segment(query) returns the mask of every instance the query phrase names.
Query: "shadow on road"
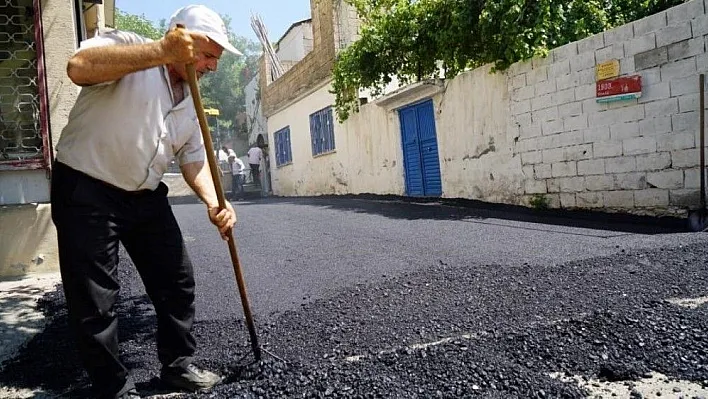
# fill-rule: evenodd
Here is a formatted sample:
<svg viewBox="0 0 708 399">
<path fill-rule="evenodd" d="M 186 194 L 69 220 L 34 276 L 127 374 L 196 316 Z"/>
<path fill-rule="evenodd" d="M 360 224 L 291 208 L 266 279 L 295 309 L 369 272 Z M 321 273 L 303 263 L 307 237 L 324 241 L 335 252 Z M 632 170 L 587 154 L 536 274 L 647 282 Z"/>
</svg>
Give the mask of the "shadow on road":
<svg viewBox="0 0 708 399">
<path fill-rule="evenodd" d="M 540 210 L 517 206 L 501 204 L 494 204 L 471 200 L 459 199 L 430 199 L 389 196 L 365 195 L 349 195 L 345 196 L 299 197 L 273 197 L 248 201 L 235 202 L 236 206 L 289 204 L 308 206 L 317 206 L 337 210 L 378 215 L 394 219 L 417 220 L 478 220 L 495 219 L 531 223 L 649 235 L 687 232 L 686 221 L 680 218 L 668 217 L 654 217 L 575 210 Z"/>
<path fill-rule="evenodd" d="M 3 317 L 0 317 L 0 332 L 2 339 L 8 342 L 25 342 L 32 337 L 34 333 L 42 328 L 43 322 L 39 314 L 27 311 L 33 307 L 37 298 L 41 297 L 44 291 L 43 288 L 30 285 L 24 285 L 20 284 L 0 293 L 0 307 Z M 12 357 L 15 345 L 3 345 L 0 348 L 0 364 Z M 10 315 L 18 315 L 17 319 Z"/>
<path fill-rule="evenodd" d="M 56 291 L 46 294 L 39 302 L 38 307 L 48 319 L 48 323 L 42 332 L 36 335 L 11 359 L 2 364 L 2 373 L 0 373 L 0 386 L 18 389 L 49 391 L 62 397 L 90 397 L 90 392 L 88 375 L 84 372 L 69 325 L 64 296 L 60 286 Z M 150 346 L 154 347 L 154 335 L 156 323 L 154 311 L 147 295 L 118 299 L 117 312 L 121 321 L 119 331 L 119 339 L 121 351 L 134 351 L 135 347 Z M 126 358 L 125 365 L 132 369 L 138 367 L 146 368 L 144 364 L 137 364 L 132 356 L 126 356 L 122 353 Z M 159 391 L 159 381 L 155 380 L 141 386 L 145 390 Z"/>
<path fill-rule="evenodd" d="M 2 364 L 3 371 L 0 375 L 0 385 L 17 389 L 38 389 L 62 392 L 79 388 L 84 375 L 80 366 L 80 361 L 74 349 L 74 342 L 70 339 L 67 314 L 63 305 L 63 295 L 59 288 L 57 291 L 47 294 L 39 301 L 38 307 L 49 320 L 43 331 L 28 341 L 15 357 Z"/>
</svg>

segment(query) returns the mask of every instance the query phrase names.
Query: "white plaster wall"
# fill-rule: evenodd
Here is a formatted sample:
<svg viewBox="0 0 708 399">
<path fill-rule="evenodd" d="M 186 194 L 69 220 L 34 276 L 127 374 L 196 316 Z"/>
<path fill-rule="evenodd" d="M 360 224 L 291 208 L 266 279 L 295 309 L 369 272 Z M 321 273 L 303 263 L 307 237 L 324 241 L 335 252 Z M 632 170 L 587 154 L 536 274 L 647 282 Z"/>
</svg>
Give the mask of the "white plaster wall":
<svg viewBox="0 0 708 399">
<path fill-rule="evenodd" d="M 341 159 L 344 149 L 340 144 L 342 136 L 340 126 L 335 124 L 334 135 L 337 152 L 313 158 L 310 140 L 309 114 L 333 104 L 334 98 L 332 94 L 328 93 L 326 87 L 318 90 L 301 101 L 296 102 L 284 110 L 268 118 L 268 132 L 270 145 L 270 158 L 275 160 L 275 148 L 274 133 L 286 126 L 290 126 L 292 156 L 293 161 L 291 165 L 277 168 L 272 161 L 272 178 L 273 194 L 278 195 L 308 195 L 339 194 L 348 192 L 348 177 Z M 340 178 L 340 183 L 336 183 L 336 177 Z"/>
<path fill-rule="evenodd" d="M 272 139 L 273 133 L 289 124 L 290 128 L 294 164 L 273 169 L 274 194 L 280 195 L 359 194 L 363 193 L 405 195 L 405 180 L 398 110 L 379 106 L 376 102 L 364 105 L 343 124 L 337 124 L 335 131 L 336 153 L 319 158 L 312 158 L 309 128 L 309 115 L 335 101 L 329 91 L 332 87 L 328 85 L 268 119 L 268 129 Z M 463 75 L 449 83 L 445 91 L 433 97 L 435 109 L 444 196 L 472 198 L 498 202 L 517 202 L 523 193 L 523 178 L 520 157 L 514 155 L 512 149 L 513 138 L 507 128 L 508 104 L 505 74 L 490 75 L 487 67 Z M 413 97 L 405 101 L 412 102 L 422 99 Z"/>
<path fill-rule="evenodd" d="M 312 51 L 314 47 L 314 39 L 312 27 L 312 22 L 308 22 L 303 25 L 303 44 L 305 56 Z"/>
<path fill-rule="evenodd" d="M 0 230 L 3 237 L 0 241 L 0 278 L 7 277 L 21 276 L 30 273 L 54 271 L 58 270 L 58 253 L 56 241 L 56 230 L 51 219 L 51 208 L 49 204 L 30 204 L 6 207 L 0 207 Z"/>
<path fill-rule="evenodd" d="M 477 199 L 492 202 L 517 203 L 523 191 L 523 177 L 520 157 L 513 154 L 514 134 L 507 129 L 507 121 L 509 110 L 506 78 L 504 74 L 490 74 L 490 67 L 483 67 L 470 72 L 464 73 L 448 83 L 444 92 L 436 96 L 434 101 L 444 197 Z"/>
<path fill-rule="evenodd" d="M 397 113 L 388 111 L 371 103 L 361 108 L 359 114 L 354 114 L 341 126 L 345 142 L 347 151 L 345 158 L 351 180 L 349 193 L 356 194 L 368 193 L 375 194 L 388 194 L 403 195 L 405 191 L 405 184 L 403 168 L 400 125 Z"/>
<path fill-rule="evenodd" d="M 399 125 L 397 113 L 388 111 L 372 104 L 362 107 L 360 112 L 351 116 L 344 124 L 338 124 L 334 114 L 336 153 L 316 157 L 312 156 L 309 122 L 309 115 L 334 103 L 334 96 L 330 93 L 331 85 L 327 84 L 309 96 L 295 103 L 283 111 L 274 115 L 268 119 L 268 128 L 270 140 L 274 140 L 274 132 L 289 125 L 290 129 L 293 158 L 293 163 L 279 168 L 274 166 L 272 174 L 274 194 L 283 196 L 298 195 L 346 194 L 351 193 L 393 194 L 402 195 L 405 191 L 405 184 L 403 175 Z M 276 159 L 273 152 L 270 159 Z"/>
<path fill-rule="evenodd" d="M 335 128 L 334 132 L 336 151 L 330 154 L 313 157 L 310 138 L 309 115 L 334 103 L 334 96 L 330 93 L 331 85 L 327 84 L 302 100 L 293 104 L 285 110 L 272 116 L 268 120 L 269 141 L 274 144 L 274 133 L 286 126 L 290 126 L 293 163 L 279 168 L 272 161 L 272 181 L 274 194 L 284 196 L 359 193 L 403 193 L 403 182 L 400 170 L 400 146 L 396 142 L 398 135 L 392 126 L 395 122 L 393 115 L 387 115 L 378 107 L 364 109 L 344 125 L 338 124 L 334 115 Z M 275 159 L 274 149 L 276 145 L 271 145 L 271 159 Z"/>
<path fill-rule="evenodd" d="M 267 140 L 267 123 L 262 111 L 261 103 L 258 97 L 258 92 L 260 88 L 260 74 L 256 74 L 252 80 L 247 84 L 244 90 L 245 104 L 247 119 L 247 126 L 250 132 L 248 139 L 248 143 L 251 144 L 255 143 L 259 134 L 262 134 Z"/>
<path fill-rule="evenodd" d="M 285 61 L 300 61 L 306 56 L 304 41 L 304 31 L 306 27 L 311 31 L 311 25 L 304 23 L 292 29 L 279 43 L 276 53 L 280 60 Z"/>
<path fill-rule="evenodd" d="M 76 23 L 74 19 L 73 2 L 68 0 L 42 0 L 42 16 L 45 44 L 45 60 L 47 76 L 48 94 L 48 99 L 50 111 L 50 134 L 53 147 L 58 142 L 61 132 L 68 120 L 69 113 L 79 93 L 79 87 L 74 85 L 68 78 L 66 74 L 66 63 L 76 49 Z"/>
</svg>

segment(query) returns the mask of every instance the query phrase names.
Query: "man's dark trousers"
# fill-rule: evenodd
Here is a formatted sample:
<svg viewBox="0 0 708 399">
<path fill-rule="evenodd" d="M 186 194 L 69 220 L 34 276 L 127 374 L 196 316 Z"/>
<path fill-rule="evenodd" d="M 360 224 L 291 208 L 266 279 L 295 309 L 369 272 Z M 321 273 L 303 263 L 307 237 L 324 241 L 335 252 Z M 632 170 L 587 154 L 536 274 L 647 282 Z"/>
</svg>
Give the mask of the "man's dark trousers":
<svg viewBox="0 0 708 399">
<path fill-rule="evenodd" d="M 134 387 L 127 370 L 118 358 L 118 321 L 114 308 L 119 290 L 117 271 L 119 242 L 123 244 L 139 273 L 157 313 L 157 336 L 158 358 L 164 366 L 185 366 L 191 362 L 196 346 L 191 330 L 194 319 L 194 282 L 193 269 L 185 248 L 181 232 L 167 200 L 167 188 L 163 183 L 154 191 L 128 192 L 99 181 L 57 162 L 53 169 L 51 193 L 52 217 L 57 229 L 61 276 L 69 313 L 70 324 L 77 338 L 80 355 L 99 397 L 112 398 Z"/>
<path fill-rule="evenodd" d="M 237 175 L 232 175 L 232 199 L 241 198 L 243 197 L 244 188 L 243 187 L 243 178 L 244 176 L 240 174 L 235 174 Z"/>
<path fill-rule="evenodd" d="M 253 180 L 253 184 L 260 185 L 260 164 L 249 164 L 251 171 L 251 175 Z"/>
</svg>

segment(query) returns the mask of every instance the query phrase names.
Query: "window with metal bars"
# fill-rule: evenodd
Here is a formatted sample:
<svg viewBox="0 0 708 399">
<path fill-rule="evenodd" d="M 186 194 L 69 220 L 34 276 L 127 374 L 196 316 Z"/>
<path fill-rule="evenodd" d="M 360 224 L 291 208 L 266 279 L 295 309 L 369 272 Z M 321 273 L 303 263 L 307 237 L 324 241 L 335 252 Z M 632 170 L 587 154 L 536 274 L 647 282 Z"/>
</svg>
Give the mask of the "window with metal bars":
<svg viewBox="0 0 708 399">
<path fill-rule="evenodd" d="M 38 0 L 0 0 L 0 24 L 3 28 L 0 32 L 0 170 L 41 168 L 48 166 L 48 155 L 46 105 L 44 98 L 43 64 L 41 59 L 42 51 L 42 41 L 39 28 L 40 20 L 38 10 Z"/>
<path fill-rule="evenodd" d="M 314 113 L 310 115 L 310 126 L 312 146 L 312 154 L 315 156 L 332 152 L 336 149 L 335 145 L 334 130 L 332 107 L 330 106 Z"/>
<path fill-rule="evenodd" d="M 289 126 L 278 131 L 274 133 L 274 138 L 276 154 L 276 166 L 278 167 L 290 164 L 292 163 L 292 153 L 290 137 L 290 130 Z"/>
</svg>

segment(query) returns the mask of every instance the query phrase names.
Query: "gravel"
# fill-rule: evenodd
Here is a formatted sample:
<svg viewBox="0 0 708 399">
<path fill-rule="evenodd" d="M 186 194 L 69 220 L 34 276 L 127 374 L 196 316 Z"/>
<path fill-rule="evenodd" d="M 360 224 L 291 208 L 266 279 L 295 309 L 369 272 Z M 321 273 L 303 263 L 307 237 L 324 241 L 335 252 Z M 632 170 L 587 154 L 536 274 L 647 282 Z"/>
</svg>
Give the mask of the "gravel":
<svg viewBox="0 0 708 399">
<path fill-rule="evenodd" d="M 200 364 L 226 374 L 226 382 L 209 392 L 185 397 L 243 398 L 272 397 L 379 397 L 584 398 L 589 393 L 576 385 L 551 376 L 555 373 L 629 384 L 656 372 L 678 380 L 692 381 L 708 389 L 708 305 L 682 307 L 667 301 L 673 298 L 695 298 L 708 296 L 708 247 L 701 235 L 691 235 L 699 244 L 679 245 L 680 237 L 667 237 L 666 242 L 674 243 L 631 249 L 621 245 L 603 249 L 602 256 L 583 255 L 564 262 L 522 261 L 505 257 L 465 259 L 454 254 L 428 261 L 422 266 L 380 272 L 347 285 L 333 284 L 297 303 L 274 303 L 272 312 L 256 312 L 257 329 L 265 353 L 262 362 L 253 363 L 247 333 L 239 313 L 231 317 L 201 317 L 195 325 Z M 67 335 L 63 295 L 59 292 L 44 296 L 41 309 L 52 318 L 50 325 L 4 367 L 0 384 L 31 388 L 42 387 L 49 392 L 78 397 L 87 394 L 87 383 Z M 128 288 L 122 293 L 118 311 L 121 316 L 121 355 L 132 371 L 141 393 L 148 395 L 165 394 L 155 376 L 159 369 L 153 339 L 155 320 L 151 305 L 136 287 L 140 282 L 131 267 L 120 266 L 120 279 Z M 626 240 L 650 242 L 661 237 L 631 237 Z M 217 302 L 206 313 L 219 311 Z"/>
<path fill-rule="evenodd" d="M 303 306 L 301 311 L 287 313 L 266 328 L 268 349 L 291 361 L 287 364 L 268 361 L 262 366 L 265 379 L 247 384 L 228 384 L 215 390 L 220 397 L 252 396 L 329 397 L 369 397 L 382 395 L 394 397 L 465 397 L 471 395 L 506 398 L 585 397 L 586 392 L 548 377 L 555 372 L 613 381 L 633 381 L 657 371 L 677 379 L 699 382 L 708 388 L 708 310 L 704 307 L 693 310 L 678 307 L 658 298 L 706 294 L 708 251 L 700 246 L 581 261 L 542 270 L 486 268 L 487 273 L 467 268 L 446 268 L 390 279 L 385 284 L 357 287 L 330 299 Z M 410 347 L 416 343 L 437 341 L 449 337 L 459 337 L 420 350 Z M 513 295 L 499 296 L 500 287 L 517 287 Z M 363 356 L 356 362 L 344 360 L 351 355 Z"/>
</svg>

